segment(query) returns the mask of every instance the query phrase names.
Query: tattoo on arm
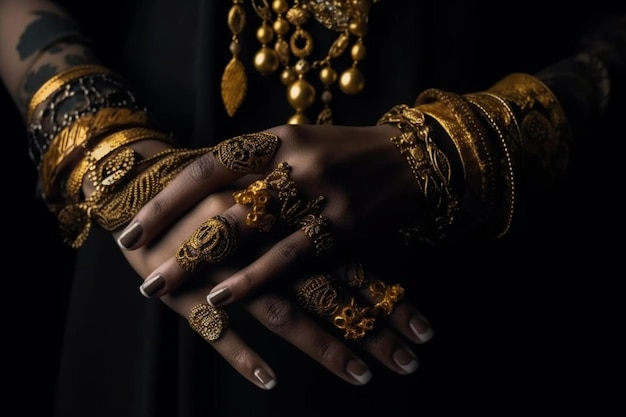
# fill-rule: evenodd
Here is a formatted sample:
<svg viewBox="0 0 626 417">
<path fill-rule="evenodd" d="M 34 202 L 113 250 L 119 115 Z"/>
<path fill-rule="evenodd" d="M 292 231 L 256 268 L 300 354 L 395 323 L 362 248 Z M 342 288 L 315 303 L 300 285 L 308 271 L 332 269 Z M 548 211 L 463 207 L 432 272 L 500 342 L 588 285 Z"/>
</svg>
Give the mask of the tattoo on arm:
<svg viewBox="0 0 626 417">
<path fill-rule="evenodd" d="M 48 11 L 35 11 L 31 13 L 39 17 L 28 25 L 20 37 L 16 49 L 22 61 L 32 57 L 37 54 L 41 55 L 26 75 L 19 91 L 17 100 L 20 111 L 25 115 L 31 98 L 38 89 L 50 78 L 59 72 L 71 66 L 90 63 L 97 63 L 97 59 L 85 45 L 89 42 L 80 31 L 77 25 L 71 18 Z"/>
<path fill-rule="evenodd" d="M 44 49 L 53 43 L 61 39 L 69 37 L 83 37 L 75 22 L 69 18 L 47 11 L 35 11 L 31 13 L 39 17 L 27 26 L 21 36 L 17 46 L 17 50 L 21 60 L 25 60 L 34 54 Z"/>
</svg>

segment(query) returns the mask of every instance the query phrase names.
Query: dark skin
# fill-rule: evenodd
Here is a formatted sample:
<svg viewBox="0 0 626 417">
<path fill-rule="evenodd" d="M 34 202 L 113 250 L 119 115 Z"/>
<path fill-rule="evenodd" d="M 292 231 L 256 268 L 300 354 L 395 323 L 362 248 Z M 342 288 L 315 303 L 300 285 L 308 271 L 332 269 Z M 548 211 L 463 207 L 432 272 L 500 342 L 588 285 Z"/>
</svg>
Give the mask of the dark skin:
<svg viewBox="0 0 626 417">
<path fill-rule="evenodd" d="M 423 316 L 408 301 L 400 300 L 387 320 L 381 320 L 370 337 L 363 338 L 356 346 L 343 338 L 341 332 L 298 306 L 294 294 L 300 283 L 312 273 L 341 271 L 344 264 L 379 247 L 380 232 L 393 234 L 398 224 L 412 223 L 419 212 L 415 203 L 420 198 L 410 169 L 389 138 L 400 131 L 388 125 L 367 127 L 318 126 L 303 127 L 283 126 L 270 129 L 280 137 L 281 144 L 275 156 L 257 171 L 244 175 L 231 173 L 211 160 L 211 155 L 201 158 L 173 180 L 164 191 L 147 204 L 135 217 L 144 229 L 141 238 L 123 252 L 141 279 L 151 278 L 156 270 L 166 276 L 167 286 L 156 296 L 184 318 L 195 304 L 206 302 L 206 295 L 217 284 L 230 287 L 231 297 L 227 302 L 240 305 L 267 327 L 319 362 L 331 372 L 349 383 L 359 385 L 367 382 L 370 376 L 367 366 L 359 357 L 356 347 L 360 346 L 395 373 L 404 374 L 415 371 L 417 363 L 411 344 L 426 342 L 433 333 Z M 30 53 L 20 55 L 22 35 L 43 18 L 58 17 L 57 21 L 71 22 L 71 18 L 52 2 L 39 0 L 17 1 L 2 0 L 0 4 L 0 18 L 11 17 L 1 24 L 0 72 L 4 83 L 26 120 L 29 100 L 37 89 L 50 76 L 78 64 L 99 63 L 91 50 L 75 38 L 64 38 L 57 25 L 50 25 L 51 32 L 38 32 L 46 38 Z M 325 196 L 323 212 L 332 228 L 336 243 L 328 258 L 316 258 L 314 244 L 301 230 L 279 228 L 263 236 L 245 225 L 244 220 L 249 208 L 234 203 L 232 193 L 265 176 L 280 162 L 288 162 L 293 168 L 291 175 L 299 191 L 308 197 Z M 235 226 L 241 245 L 234 261 L 198 270 L 191 279 L 178 268 L 173 255 L 179 246 L 201 223 L 219 213 Z M 219 339 L 210 343 L 240 374 L 261 388 L 270 389 L 277 377 L 266 362 L 238 334 L 246 329 L 237 329 L 234 322 Z M 138 152 L 147 157 L 170 146 L 160 141 L 146 140 L 130 145 Z M 86 196 L 92 192 L 91 184 L 85 180 L 83 190 Z M 77 162 L 74 156 L 65 162 L 70 166 Z M 112 233 L 117 240 L 122 229 Z M 367 272 L 369 278 L 378 278 L 373 272 Z M 402 208 L 399 215 L 394 208 Z"/>
</svg>

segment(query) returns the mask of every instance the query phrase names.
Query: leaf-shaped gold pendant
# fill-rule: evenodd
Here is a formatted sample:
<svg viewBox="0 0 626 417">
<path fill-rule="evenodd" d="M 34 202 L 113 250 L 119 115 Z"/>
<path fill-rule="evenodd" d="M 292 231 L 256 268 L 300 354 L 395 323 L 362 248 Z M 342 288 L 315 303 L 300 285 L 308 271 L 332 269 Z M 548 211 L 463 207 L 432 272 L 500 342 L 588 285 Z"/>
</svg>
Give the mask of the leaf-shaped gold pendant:
<svg viewBox="0 0 626 417">
<path fill-rule="evenodd" d="M 232 117 L 236 112 L 244 100 L 247 90 L 247 79 L 244 66 L 237 57 L 233 57 L 226 66 L 221 81 L 221 92 L 223 103 L 228 114 Z"/>
</svg>

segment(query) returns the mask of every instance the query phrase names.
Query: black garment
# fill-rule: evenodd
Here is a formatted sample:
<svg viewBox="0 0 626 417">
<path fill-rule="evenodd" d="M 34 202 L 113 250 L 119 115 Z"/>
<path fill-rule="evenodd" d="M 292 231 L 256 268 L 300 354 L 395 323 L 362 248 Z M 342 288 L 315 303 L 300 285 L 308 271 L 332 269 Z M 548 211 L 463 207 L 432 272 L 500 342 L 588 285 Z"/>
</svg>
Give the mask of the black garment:
<svg viewBox="0 0 626 417">
<path fill-rule="evenodd" d="M 241 332 L 278 372 L 278 386 L 271 392 L 258 389 L 238 374 L 180 318 L 157 300 L 146 300 L 137 290 L 141 280 L 127 263 L 109 233 L 94 229 L 86 245 L 78 251 L 64 330 L 54 416 L 63 417 L 324 416 L 390 416 L 443 415 L 454 412 L 507 415 L 517 412 L 561 412 L 598 404 L 593 368 L 584 361 L 596 317 L 587 308 L 598 294 L 587 290 L 588 281 L 573 281 L 573 274 L 593 268 L 601 275 L 603 264 L 588 255 L 582 242 L 604 242 L 604 235 L 590 223 L 577 221 L 583 213 L 587 220 L 603 213 L 597 204 L 581 201 L 572 193 L 561 197 L 535 221 L 518 226 L 509 237 L 496 242 L 485 241 L 447 251 L 417 253 L 408 296 L 432 322 L 436 335 L 430 343 L 415 347 L 421 366 L 412 376 L 398 376 L 370 360 L 375 379 L 361 388 L 345 383 L 234 308 L 230 310 L 233 326 L 251 328 Z M 531 2 L 499 9 L 464 1 L 380 1 L 371 7 L 369 31 L 365 39 L 368 55 L 360 66 L 366 77 L 366 90 L 354 98 L 335 92 L 333 101 L 334 123 L 371 125 L 394 104 L 413 103 L 419 92 L 430 87 L 460 93 L 484 90 L 512 71 L 532 73 L 573 53 L 579 36 L 595 13 L 609 8 L 594 1 L 595 10 L 549 10 L 543 2 Z M 128 78 L 149 107 L 173 131 L 177 140 L 185 146 L 204 146 L 235 135 L 284 123 L 292 112 L 285 99 L 285 89 L 276 76 L 256 75 L 250 62 L 258 45 L 253 35 L 259 22 L 247 1 L 248 25 L 242 36 L 242 59 L 247 68 L 250 84 L 246 100 L 235 117 L 229 119 L 219 99 L 219 80 L 230 55 L 228 47 L 231 35 L 225 20 L 231 1 L 154 1 L 108 2 L 102 5 L 103 23 L 93 22 L 93 11 L 79 2 L 68 2 L 113 68 Z"/>
</svg>

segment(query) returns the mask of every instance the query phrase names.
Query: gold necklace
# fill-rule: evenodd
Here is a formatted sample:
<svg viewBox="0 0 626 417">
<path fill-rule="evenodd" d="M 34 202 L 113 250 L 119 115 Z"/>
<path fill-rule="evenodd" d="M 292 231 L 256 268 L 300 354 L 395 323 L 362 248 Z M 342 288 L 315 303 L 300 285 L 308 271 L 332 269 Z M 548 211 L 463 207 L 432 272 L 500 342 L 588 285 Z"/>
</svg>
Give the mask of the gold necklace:
<svg viewBox="0 0 626 417">
<path fill-rule="evenodd" d="M 291 6 L 287 0 L 272 0 L 270 5 L 267 0 L 251 0 L 253 9 L 261 20 L 256 36 L 261 45 L 254 58 L 254 67 L 262 75 L 271 75 L 281 68 L 280 80 L 287 88 L 287 100 L 296 112 L 287 120 L 288 124 L 307 124 L 311 122 L 304 112 L 316 101 L 317 92 L 305 77 L 311 69 L 317 70 L 324 89 L 320 96 L 323 107 L 316 120 L 317 124 L 332 124 L 332 114 L 330 106 L 332 99 L 331 86 L 337 82 L 341 91 L 346 94 L 356 94 L 363 90 L 366 81 L 357 65 L 367 56 L 363 38 L 367 32 L 368 15 L 371 4 L 379 0 L 295 0 Z M 230 48 L 232 56 L 223 73 L 221 83 L 222 100 L 230 117 L 234 116 L 247 94 L 247 78 L 244 65 L 239 58 L 240 51 L 239 36 L 246 24 L 246 14 L 243 4 L 245 0 L 233 0 L 228 15 L 228 26 L 232 33 Z M 327 29 L 338 32 L 338 36 L 329 48 L 325 58 L 311 61 L 310 57 L 313 51 L 313 38 L 305 28 L 311 16 Z M 332 65 L 332 61 L 342 55 L 354 39 L 350 52 L 352 64 L 339 75 Z"/>
</svg>

